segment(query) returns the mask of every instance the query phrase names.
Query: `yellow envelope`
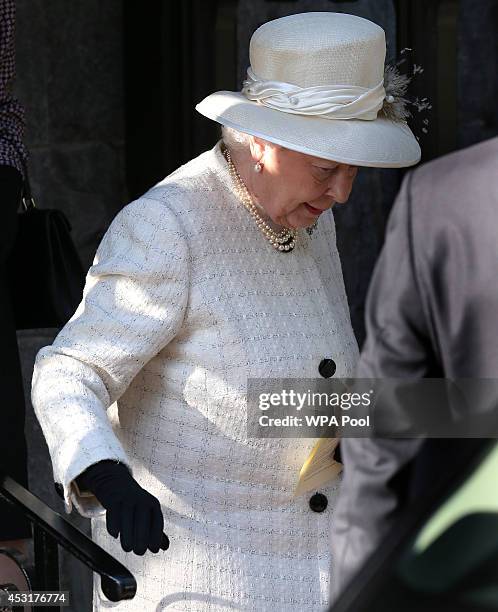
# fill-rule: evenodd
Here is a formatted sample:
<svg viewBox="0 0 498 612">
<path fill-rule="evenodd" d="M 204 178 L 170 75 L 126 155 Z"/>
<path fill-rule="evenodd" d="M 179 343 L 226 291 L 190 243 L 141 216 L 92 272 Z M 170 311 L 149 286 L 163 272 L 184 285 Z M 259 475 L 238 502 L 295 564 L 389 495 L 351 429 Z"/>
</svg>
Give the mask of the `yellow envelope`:
<svg viewBox="0 0 498 612">
<path fill-rule="evenodd" d="M 298 483 L 294 492 L 294 498 L 311 490 L 315 490 L 321 488 L 324 484 L 329 484 L 341 473 L 343 465 L 333 458 L 335 450 L 339 442 L 339 438 L 321 438 L 315 445 L 309 456 L 304 463 L 300 471 Z"/>
</svg>

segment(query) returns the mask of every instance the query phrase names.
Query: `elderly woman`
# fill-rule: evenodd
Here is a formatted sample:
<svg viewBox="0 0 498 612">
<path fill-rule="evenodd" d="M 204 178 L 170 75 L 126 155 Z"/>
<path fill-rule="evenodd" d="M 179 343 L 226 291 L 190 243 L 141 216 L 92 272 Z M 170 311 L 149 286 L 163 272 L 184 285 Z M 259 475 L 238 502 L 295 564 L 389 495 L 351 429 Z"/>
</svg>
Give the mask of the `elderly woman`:
<svg viewBox="0 0 498 612">
<path fill-rule="evenodd" d="M 336 245 L 332 206 L 347 201 L 359 166 L 402 166 L 418 162 L 419 148 L 407 126 L 378 116 L 387 96 L 382 85 L 385 44 L 383 30 L 369 21 L 344 14 L 310 13 L 275 20 L 260 27 L 251 39 L 251 66 L 242 92 L 213 93 L 196 108 L 225 126 L 222 141 L 163 180 L 117 215 L 98 249 L 79 308 L 52 344 L 36 356 L 32 399 L 51 454 L 55 480 L 61 485 L 68 513 L 74 505 L 83 516 L 92 517 L 93 539 L 129 567 L 138 580 L 136 598 L 113 605 L 106 600 L 96 579 L 94 586 L 94 611 L 112 607 L 125 611 L 288 611 L 319 610 L 327 606 L 331 563 L 328 538 L 337 485 L 331 482 L 303 496 L 293 496 L 300 469 L 315 443 L 308 439 L 252 439 L 246 435 L 247 378 L 352 376 L 358 352 L 351 326 Z M 318 222 L 312 236 L 305 230 Z M 171 541 L 167 549 L 163 529 Z"/>
</svg>

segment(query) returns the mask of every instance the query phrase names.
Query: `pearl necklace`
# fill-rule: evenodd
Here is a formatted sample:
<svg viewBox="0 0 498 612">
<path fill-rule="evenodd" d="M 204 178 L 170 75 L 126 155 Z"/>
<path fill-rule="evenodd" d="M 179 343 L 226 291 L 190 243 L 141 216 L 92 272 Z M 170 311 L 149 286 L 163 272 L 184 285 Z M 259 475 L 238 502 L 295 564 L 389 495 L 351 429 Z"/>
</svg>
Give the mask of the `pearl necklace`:
<svg viewBox="0 0 498 612">
<path fill-rule="evenodd" d="M 227 161 L 230 175 L 235 185 L 235 190 L 238 197 L 245 207 L 251 214 L 259 228 L 275 249 L 281 252 L 289 252 L 295 247 L 296 230 L 284 229 L 278 232 L 272 229 L 260 214 L 234 164 L 229 150 L 225 147 L 224 154 Z"/>
</svg>

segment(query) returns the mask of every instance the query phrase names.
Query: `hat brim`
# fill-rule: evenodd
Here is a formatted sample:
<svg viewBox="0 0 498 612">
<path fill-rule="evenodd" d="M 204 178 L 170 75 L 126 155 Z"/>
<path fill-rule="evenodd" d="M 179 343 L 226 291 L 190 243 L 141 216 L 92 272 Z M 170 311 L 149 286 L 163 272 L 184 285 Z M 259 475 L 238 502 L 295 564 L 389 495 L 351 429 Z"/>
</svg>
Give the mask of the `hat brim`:
<svg viewBox="0 0 498 612">
<path fill-rule="evenodd" d="M 385 118 L 378 118 L 374 120 L 336 120 L 326 119 L 319 116 L 306 116 L 288 113 L 269 108 L 259 103 L 249 100 L 241 92 L 220 91 L 209 95 L 195 107 L 199 113 L 221 124 L 266 140 L 293 150 L 321 158 L 358 166 L 394 168 L 412 166 L 420 161 L 421 154 L 420 147 L 410 128 L 404 123 L 391 121 Z"/>
</svg>

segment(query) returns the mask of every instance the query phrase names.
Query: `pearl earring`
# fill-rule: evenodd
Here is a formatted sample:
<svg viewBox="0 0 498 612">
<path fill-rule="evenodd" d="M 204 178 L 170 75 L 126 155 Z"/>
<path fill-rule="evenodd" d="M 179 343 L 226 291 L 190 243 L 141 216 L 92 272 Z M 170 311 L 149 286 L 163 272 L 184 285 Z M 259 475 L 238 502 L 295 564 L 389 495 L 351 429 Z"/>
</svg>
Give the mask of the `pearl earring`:
<svg viewBox="0 0 498 612">
<path fill-rule="evenodd" d="M 260 173 L 262 171 L 263 167 L 263 165 L 259 162 L 257 162 L 254 166 L 254 170 L 256 173 Z"/>
</svg>

